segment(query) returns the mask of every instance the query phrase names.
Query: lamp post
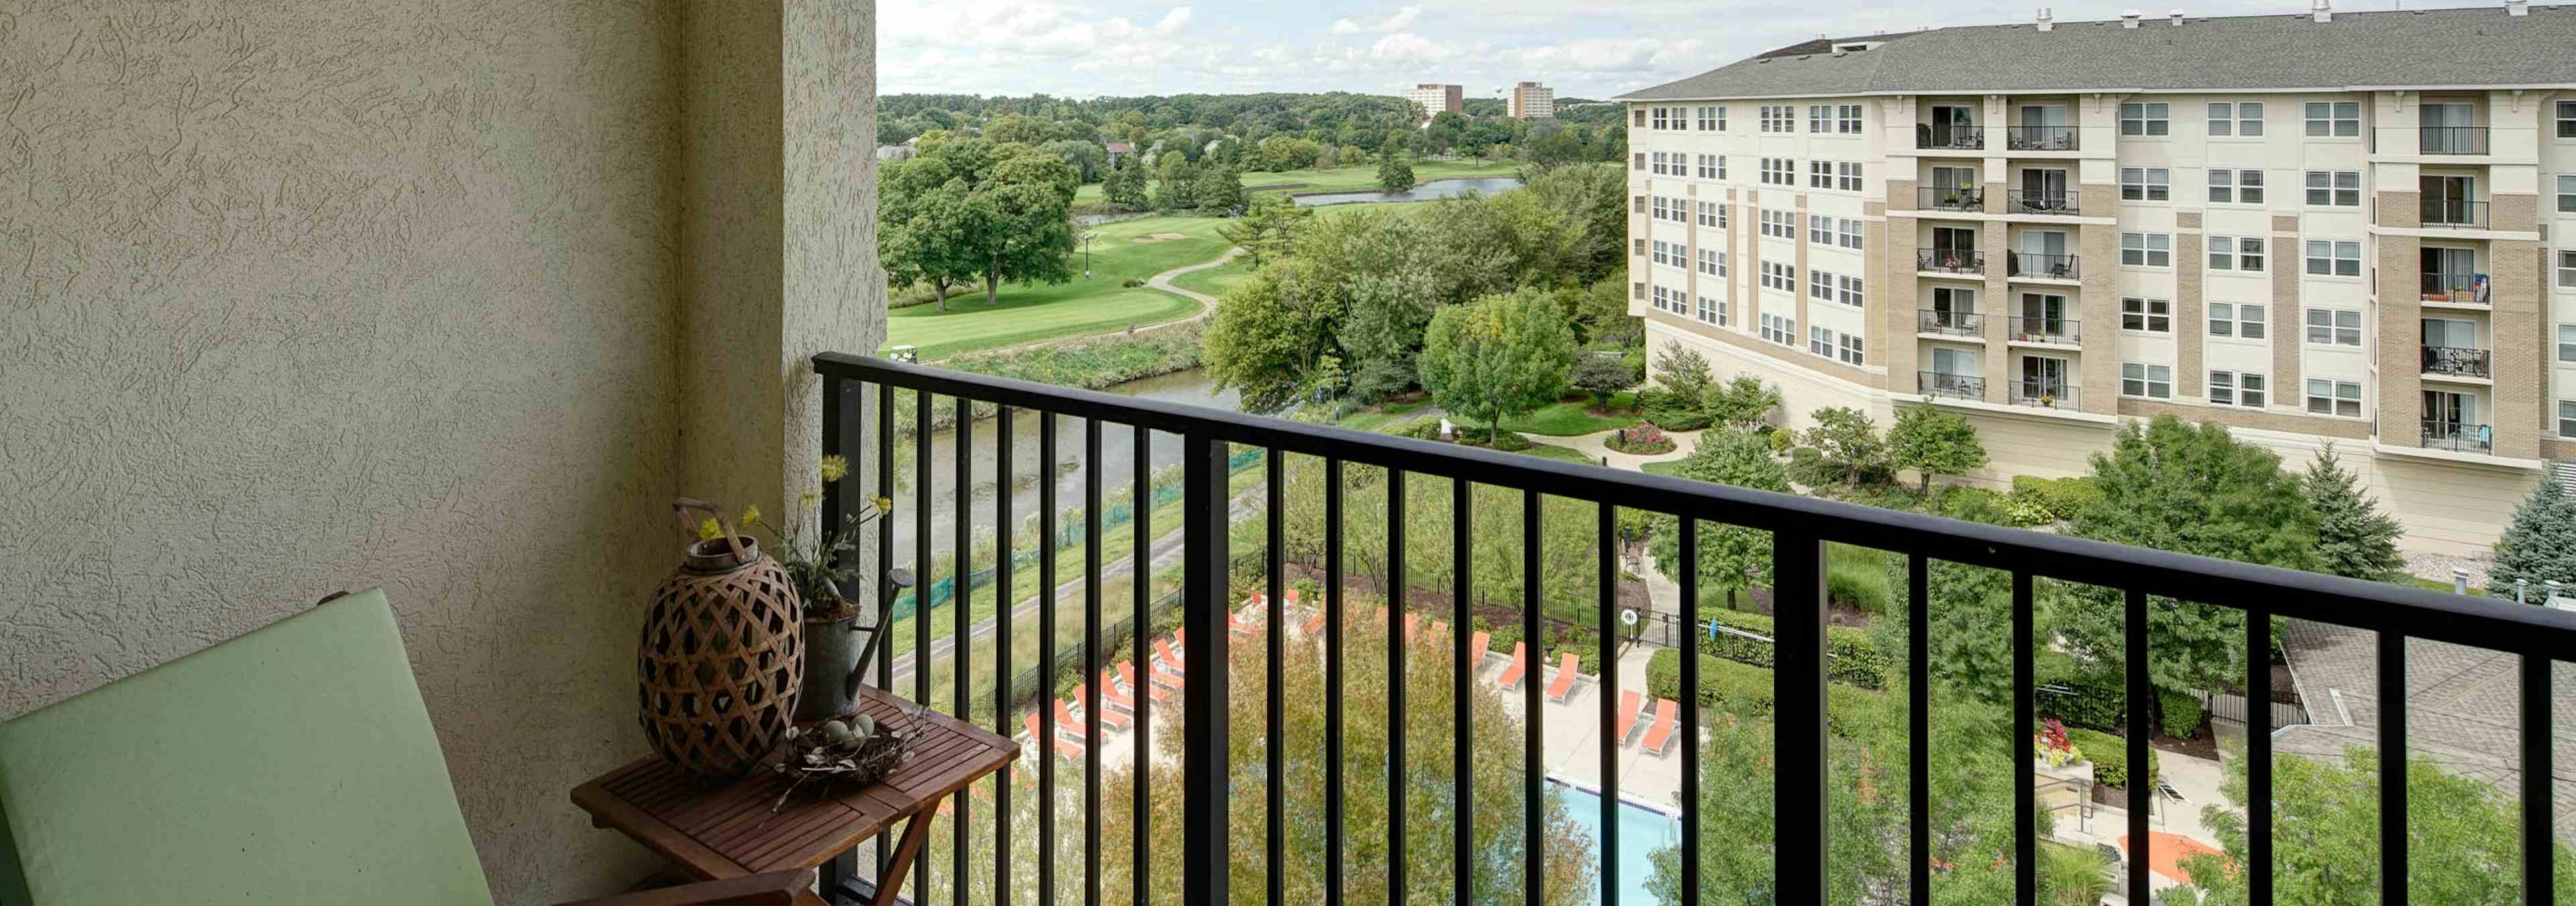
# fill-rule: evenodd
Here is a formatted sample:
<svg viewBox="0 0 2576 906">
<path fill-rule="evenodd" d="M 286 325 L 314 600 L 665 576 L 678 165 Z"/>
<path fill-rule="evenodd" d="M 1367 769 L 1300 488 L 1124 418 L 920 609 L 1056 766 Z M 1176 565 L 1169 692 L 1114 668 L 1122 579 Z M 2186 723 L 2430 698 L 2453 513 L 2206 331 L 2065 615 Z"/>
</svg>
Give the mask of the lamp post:
<svg viewBox="0 0 2576 906">
<path fill-rule="evenodd" d="M 1087 279 L 1092 276 L 1091 251 L 1091 245 L 1097 233 L 1088 231 L 1083 234 L 1085 257 L 1085 267 L 1084 275 Z"/>
</svg>

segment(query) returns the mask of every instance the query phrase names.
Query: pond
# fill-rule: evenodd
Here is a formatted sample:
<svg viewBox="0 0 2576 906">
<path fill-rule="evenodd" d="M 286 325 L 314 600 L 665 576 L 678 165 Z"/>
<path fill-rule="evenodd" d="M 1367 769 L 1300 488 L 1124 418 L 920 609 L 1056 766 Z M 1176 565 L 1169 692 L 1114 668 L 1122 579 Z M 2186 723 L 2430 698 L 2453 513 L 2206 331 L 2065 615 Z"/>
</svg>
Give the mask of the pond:
<svg viewBox="0 0 2576 906">
<path fill-rule="evenodd" d="M 1375 203 L 1421 201 L 1453 197 L 1470 192 L 1491 195 L 1517 188 L 1522 184 L 1520 179 L 1509 177 L 1481 177 L 1435 180 L 1421 184 L 1406 192 L 1393 193 L 1371 190 L 1304 194 L 1293 196 L 1297 205 L 1310 207 L 1357 203 Z"/>
</svg>

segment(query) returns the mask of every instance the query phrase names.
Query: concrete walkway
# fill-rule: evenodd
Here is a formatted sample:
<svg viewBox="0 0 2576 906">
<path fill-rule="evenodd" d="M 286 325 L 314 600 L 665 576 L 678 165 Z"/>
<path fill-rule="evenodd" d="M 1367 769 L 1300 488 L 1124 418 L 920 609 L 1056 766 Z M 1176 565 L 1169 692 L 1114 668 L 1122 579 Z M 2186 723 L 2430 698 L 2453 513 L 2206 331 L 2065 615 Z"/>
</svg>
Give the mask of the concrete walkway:
<svg viewBox="0 0 2576 906">
<path fill-rule="evenodd" d="M 1667 436 L 1675 442 L 1675 449 L 1667 453 L 1652 455 L 1627 454 L 1609 449 L 1606 442 L 1617 434 L 1617 429 L 1569 437 L 1550 437 L 1535 435 L 1526 435 L 1533 442 L 1575 450 L 1598 462 L 1606 460 L 1611 467 L 1638 471 L 1646 463 L 1673 461 L 1684 458 L 1693 450 L 1702 431 L 1667 432 Z"/>
<path fill-rule="evenodd" d="M 1168 270 L 1150 277 L 1146 282 L 1147 287 L 1181 296 L 1201 303 L 1198 312 L 1188 317 L 1153 324 L 1078 336 L 1064 337 L 990 350 L 975 350 L 968 354 L 1008 354 L 1085 340 L 1120 333 L 1143 333 L 1201 321 L 1211 316 L 1218 302 L 1216 297 L 1178 287 L 1171 282 L 1180 275 L 1222 266 L 1229 263 L 1244 251 L 1239 247 L 1232 247 L 1213 260 Z"/>
</svg>

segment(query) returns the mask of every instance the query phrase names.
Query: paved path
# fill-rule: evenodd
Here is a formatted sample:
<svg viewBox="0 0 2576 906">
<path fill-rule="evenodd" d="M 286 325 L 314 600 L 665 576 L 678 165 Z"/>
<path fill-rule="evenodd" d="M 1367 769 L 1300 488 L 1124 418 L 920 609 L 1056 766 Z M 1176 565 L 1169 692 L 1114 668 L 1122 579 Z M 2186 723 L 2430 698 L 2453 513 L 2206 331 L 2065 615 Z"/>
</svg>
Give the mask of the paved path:
<svg viewBox="0 0 2576 906">
<path fill-rule="evenodd" d="M 972 350 L 958 355 L 1008 354 L 1120 333 L 1142 333 L 1202 321 L 1212 314 L 1218 301 L 1215 297 L 1175 286 L 1171 281 L 1180 275 L 1225 265 L 1244 252 L 1241 247 L 1232 247 L 1213 260 L 1177 268 L 1154 275 L 1145 282 L 1148 287 L 1181 296 L 1201 303 L 1198 312 L 1188 317 L 1148 325 L 1070 337 L 1063 337 L 989 350 Z"/>
<path fill-rule="evenodd" d="M 1607 447 L 1608 440 L 1615 436 L 1618 428 L 1594 433 L 1569 437 L 1551 437 L 1536 435 L 1526 435 L 1531 441 L 1576 450 L 1598 462 L 1607 459 L 1607 464 L 1615 468 L 1638 470 L 1646 463 L 1678 460 L 1686 457 L 1694 448 L 1702 431 L 1667 432 L 1667 436 L 1675 442 L 1675 449 L 1667 453 L 1652 455 L 1639 455 L 1616 452 Z"/>
</svg>

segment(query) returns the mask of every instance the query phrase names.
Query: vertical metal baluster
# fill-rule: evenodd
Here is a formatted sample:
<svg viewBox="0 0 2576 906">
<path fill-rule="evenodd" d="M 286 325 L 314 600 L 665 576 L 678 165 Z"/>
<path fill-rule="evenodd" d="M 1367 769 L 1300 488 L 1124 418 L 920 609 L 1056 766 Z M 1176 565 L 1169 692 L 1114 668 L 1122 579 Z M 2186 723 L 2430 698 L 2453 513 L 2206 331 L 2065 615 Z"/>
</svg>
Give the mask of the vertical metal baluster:
<svg viewBox="0 0 2576 906">
<path fill-rule="evenodd" d="M 2377 635 L 2378 687 L 2378 720 L 2381 886 L 2381 904 L 2405 904 L 2408 900 L 2409 851 L 2406 770 L 2408 761 L 2407 724 L 2405 709 L 2407 685 L 2406 636 L 2383 628 Z"/>
<path fill-rule="evenodd" d="M 1325 460 L 1327 606 L 1325 672 L 1326 735 L 1325 742 L 1325 896 L 1327 906 L 1342 906 L 1345 898 L 1344 841 L 1342 830 L 1345 823 L 1343 745 L 1344 683 L 1343 668 L 1344 626 L 1343 527 L 1343 464 L 1337 457 Z"/>
<path fill-rule="evenodd" d="M 1545 808 L 1542 702 L 1540 692 L 1541 664 L 1546 653 L 1541 628 L 1542 575 L 1540 549 L 1541 539 L 1542 495 L 1535 489 L 1525 488 L 1522 495 L 1524 592 L 1520 619 L 1524 660 L 1522 681 L 1524 746 L 1524 906 L 1536 906 L 1543 901 Z"/>
<path fill-rule="evenodd" d="M 1614 506 L 1605 502 L 1597 505 L 1598 593 L 1597 607 L 1600 662 L 1596 693 L 1599 701 L 1601 790 L 1599 803 L 1602 850 L 1601 906 L 1619 906 L 1619 860 L 1617 758 L 1619 748 L 1610 738 L 1614 728 L 1617 687 L 1617 559 Z"/>
<path fill-rule="evenodd" d="M 2036 817 L 2036 795 L 2030 748 L 2036 733 L 2034 706 L 2033 579 L 2029 574 L 2016 572 L 2012 577 L 2012 615 L 2010 623 L 2013 648 L 2013 685 L 2015 733 L 2009 748 L 2015 781 L 2015 871 L 2017 896 L 2025 903 L 2037 897 L 2036 840 L 2032 831 Z"/>
<path fill-rule="evenodd" d="M 895 490 L 894 436 L 896 399 L 894 385 L 880 382 L 877 386 L 879 391 L 878 474 L 880 497 L 891 501 Z M 894 586 L 888 578 L 894 562 L 893 513 L 890 509 L 878 530 L 879 607 L 890 610 L 895 604 Z M 872 636 L 868 644 L 882 652 L 876 657 L 877 667 L 876 685 L 881 690 L 892 690 L 892 639 Z M 874 872 L 872 877 L 877 884 L 885 883 L 892 843 L 880 834 L 873 846 Z M 923 583 L 917 577 L 916 586 Z M 887 631 L 892 629 L 889 621 Z"/>
<path fill-rule="evenodd" d="M 932 551 L 932 424 L 935 398 L 926 388 L 916 390 L 916 572 L 918 583 L 915 589 L 913 668 L 913 699 L 925 708 L 931 705 L 930 677 L 932 604 L 930 591 L 934 581 Z M 915 857 L 913 888 L 916 897 L 926 897 L 930 887 L 930 859 Z M 956 585 L 963 585 L 963 575 L 960 571 Z"/>
<path fill-rule="evenodd" d="M 1818 538 L 1781 532 L 1774 534 L 1775 700 L 1775 753 L 1776 777 L 1775 836 L 1777 841 L 1776 886 L 1779 903 L 1822 903 L 1825 899 L 1827 862 L 1826 813 L 1825 583 L 1826 545 Z"/>
<path fill-rule="evenodd" d="M 2150 765 L 2148 704 L 2156 701 L 2148 670 L 2149 601 L 2142 590 L 2132 588 L 2125 595 L 2126 636 L 2125 641 L 2126 679 L 2126 764 Z M 2151 890 L 2149 806 L 2156 791 L 2144 769 L 2130 774 L 2130 803 L 2127 831 L 2130 842 L 2128 901 L 2141 904 L 2152 903 Z M 2256 706 L 2254 690 L 2262 687 L 2248 686 L 2248 720 Z M 2262 655 L 2255 653 L 2248 658 L 2259 659 Z"/>
<path fill-rule="evenodd" d="M 1405 840 L 1406 690 L 1405 653 L 1410 640 L 1402 630 L 1409 589 L 1405 558 L 1405 472 L 1390 467 L 1386 472 L 1388 536 L 1388 565 L 1384 588 L 1387 592 L 1385 637 L 1387 641 L 1389 754 L 1387 760 L 1388 838 L 1391 855 L 1387 863 L 1390 904 L 1407 901 Z"/>
<path fill-rule="evenodd" d="M 1154 542 L 1150 517 L 1154 502 L 1151 481 L 1151 430 L 1140 424 L 1133 428 L 1134 531 L 1131 575 L 1135 577 L 1132 622 L 1134 629 L 1131 653 L 1141 661 L 1151 629 L 1152 569 L 1151 548 Z M 1151 773 L 1150 714 L 1151 692 L 1147 673 L 1139 673 L 1139 686 L 1129 691 L 1133 704 L 1135 785 L 1131 808 L 1134 906 L 1147 906 L 1150 896 L 1150 824 L 1149 781 Z M 1109 682 L 1104 673 L 1097 681 Z"/>
<path fill-rule="evenodd" d="M 1037 809 L 1039 822 L 1038 902 L 1043 906 L 1055 904 L 1057 838 L 1056 834 L 1055 741 L 1060 733 L 1053 704 L 1058 638 L 1055 616 L 1057 527 L 1056 478 L 1058 416 L 1051 412 L 1039 412 L 1039 461 L 1036 475 L 1039 487 L 1040 535 L 1039 672 L 1033 697 L 1043 738 L 1035 741 L 1040 765 Z"/>
<path fill-rule="evenodd" d="M 1472 797 L 1471 720 L 1469 706 L 1474 675 L 1469 646 L 1473 628 L 1470 595 L 1472 559 L 1472 485 L 1464 478 L 1453 478 L 1453 580 L 1454 602 L 1452 626 L 1454 731 L 1453 736 L 1453 789 L 1454 850 L 1452 870 L 1453 899 L 1457 906 L 1467 906 L 1472 901 L 1475 875 L 1469 869 L 1473 852 L 1474 801 Z"/>
<path fill-rule="evenodd" d="M 1931 807 L 1929 762 L 1931 753 L 1930 732 L 1928 559 L 1919 553 L 1909 556 L 1908 579 L 1909 713 L 1909 795 L 1912 820 L 1910 828 L 1909 903 L 1931 904 L 1931 829 L 1935 819 Z"/>
<path fill-rule="evenodd" d="M 995 506 L 997 546 L 995 600 L 995 733 L 1008 740 L 1017 730 L 1009 725 L 1015 708 L 1012 698 L 1012 628 L 1015 621 L 1016 600 L 1012 594 L 1013 545 L 1012 534 L 1013 447 L 1015 439 L 1011 406 L 1001 406 L 998 411 L 995 436 L 997 493 Z M 995 845 L 994 903 L 1011 904 L 1009 884 L 1012 766 L 1006 763 L 995 776 Z M 1040 757 L 1046 757 L 1043 744 Z"/>
<path fill-rule="evenodd" d="M 1230 902 L 1229 675 L 1229 499 L 1228 444 L 1201 434 L 1184 436 L 1184 487 L 1186 561 L 1183 619 L 1190 636 L 1189 662 L 1200 665 L 1188 671 L 1184 701 L 1184 797 L 1190 806 L 1185 812 L 1183 876 L 1184 902 L 1214 904 Z"/>
<path fill-rule="evenodd" d="M 1085 500 L 1083 669 L 1085 757 L 1084 906 L 1100 906 L 1101 792 L 1103 725 L 1101 710 L 1098 638 L 1102 625 L 1101 581 L 1102 565 L 1100 508 L 1102 504 L 1102 423 L 1097 417 L 1085 419 L 1084 462 Z M 1134 577 L 1141 582 L 1147 575 L 1140 570 Z M 1142 505 L 1141 490 L 1134 503 Z M 1138 641 L 1144 639 L 1139 625 Z"/>
<path fill-rule="evenodd" d="M 971 701 L 971 621 L 970 590 L 973 571 L 972 525 L 974 495 L 972 488 L 972 401 L 965 396 L 954 397 L 957 424 L 953 451 L 956 461 L 955 499 L 956 503 L 955 634 L 952 646 L 954 713 L 968 714 Z M 971 820 L 969 799 L 963 789 L 952 795 L 952 834 L 951 887 L 953 906 L 966 906 L 968 829 Z M 923 889 L 917 900 L 928 893 Z"/>
<path fill-rule="evenodd" d="M 2244 614 L 2247 651 L 2261 653 L 2248 655 L 2248 690 L 2266 689 L 2265 707 L 2248 709 L 2247 756 L 2248 785 L 2247 840 L 2249 902 L 2257 904 L 2271 903 L 2273 881 L 2272 838 L 2273 814 L 2273 756 L 2272 715 L 2268 704 L 2269 674 L 2268 654 L 2271 644 L 2270 613 L 2261 607 L 2247 607 Z"/>
<path fill-rule="evenodd" d="M 2551 904 L 2556 902 L 2553 877 L 2555 850 L 2553 831 L 2554 810 L 2553 727 L 2551 659 L 2545 654 L 2526 653 L 2520 658 L 2521 814 L 2523 903 Z"/>
<path fill-rule="evenodd" d="M 1267 681 L 1266 718 L 1267 790 L 1267 824 L 1265 866 L 1268 875 L 1267 904 L 1281 906 L 1285 901 L 1285 781 L 1286 767 L 1282 729 L 1286 722 L 1283 685 L 1284 635 L 1287 624 L 1284 614 L 1284 451 L 1275 448 L 1265 451 L 1267 554 Z"/>
<path fill-rule="evenodd" d="M 1680 852 L 1681 906 L 1696 906 L 1700 902 L 1701 872 L 1701 802 L 1699 632 L 1698 599 L 1699 545 L 1697 520 L 1687 515 L 1678 518 L 1678 565 L 1679 603 L 1685 631 L 1680 641 L 1681 740 L 1685 749 L 1681 758 L 1681 800 L 1683 811 Z"/>
<path fill-rule="evenodd" d="M 834 372 L 822 371 L 821 456 L 845 455 L 843 432 L 845 428 L 844 393 L 854 387 L 863 390 L 863 385 L 855 385 Z M 836 854 L 819 869 L 820 887 L 828 894 L 836 891 L 856 867 L 853 851 Z M 821 525 L 827 528 L 839 527 L 847 502 L 838 482 L 824 482 L 822 487 Z M 847 457 L 864 464 L 864 456 Z M 849 474 L 854 478 L 858 474 L 855 470 Z"/>
</svg>

